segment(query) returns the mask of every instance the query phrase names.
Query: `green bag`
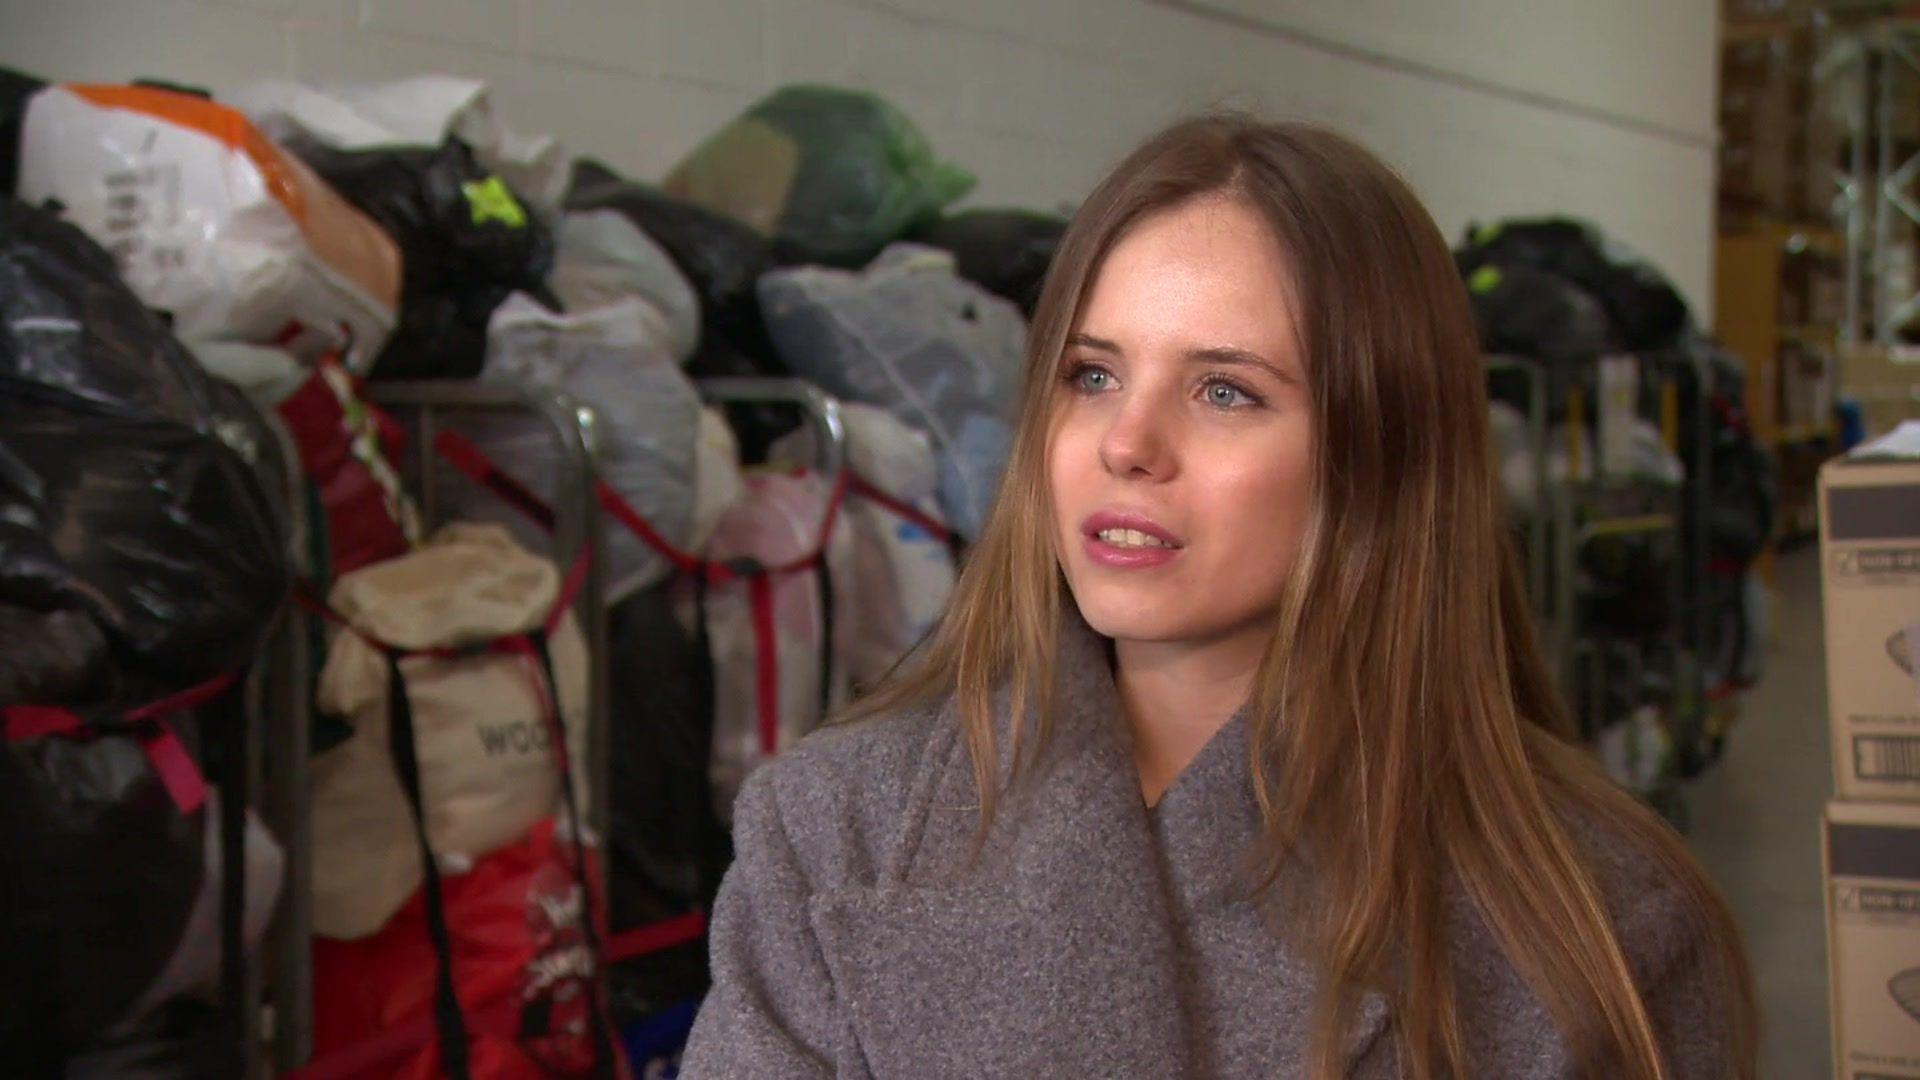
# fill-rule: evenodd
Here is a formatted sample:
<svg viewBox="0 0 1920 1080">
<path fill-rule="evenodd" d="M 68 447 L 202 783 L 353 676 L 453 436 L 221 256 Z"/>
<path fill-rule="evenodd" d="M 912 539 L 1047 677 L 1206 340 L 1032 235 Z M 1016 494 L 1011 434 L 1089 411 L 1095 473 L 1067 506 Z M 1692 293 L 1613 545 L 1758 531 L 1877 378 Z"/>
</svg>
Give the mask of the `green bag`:
<svg viewBox="0 0 1920 1080">
<path fill-rule="evenodd" d="M 663 185 L 669 194 L 736 218 L 772 240 L 778 261 L 856 267 L 866 264 L 884 245 L 936 220 L 942 210 L 970 190 L 976 179 L 960 167 L 937 159 L 927 138 L 903 113 L 875 94 L 826 86 L 802 85 L 779 89 L 706 140 L 671 172 Z"/>
</svg>

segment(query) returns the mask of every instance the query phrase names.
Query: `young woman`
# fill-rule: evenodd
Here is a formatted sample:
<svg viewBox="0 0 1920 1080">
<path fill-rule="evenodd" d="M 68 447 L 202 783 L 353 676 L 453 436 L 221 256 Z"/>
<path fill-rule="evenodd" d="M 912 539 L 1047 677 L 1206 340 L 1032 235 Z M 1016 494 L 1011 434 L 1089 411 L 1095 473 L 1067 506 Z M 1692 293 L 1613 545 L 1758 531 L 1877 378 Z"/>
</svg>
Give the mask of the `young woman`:
<svg viewBox="0 0 1920 1080">
<path fill-rule="evenodd" d="M 713 992 L 696 1022 L 685 1077 L 1752 1077 L 1756 1022 L 1748 969 L 1729 912 L 1677 838 L 1569 744 L 1514 564 L 1488 444 L 1484 377 L 1467 299 L 1441 234 L 1403 181 L 1353 142 L 1316 128 L 1209 115 L 1161 132 L 1126 159 L 1079 209 L 1046 281 L 1033 326 L 1019 434 L 997 506 L 935 637 L 848 722 L 822 731 L 751 778 L 736 808 L 737 855 L 712 917 Z"/>
</svg>

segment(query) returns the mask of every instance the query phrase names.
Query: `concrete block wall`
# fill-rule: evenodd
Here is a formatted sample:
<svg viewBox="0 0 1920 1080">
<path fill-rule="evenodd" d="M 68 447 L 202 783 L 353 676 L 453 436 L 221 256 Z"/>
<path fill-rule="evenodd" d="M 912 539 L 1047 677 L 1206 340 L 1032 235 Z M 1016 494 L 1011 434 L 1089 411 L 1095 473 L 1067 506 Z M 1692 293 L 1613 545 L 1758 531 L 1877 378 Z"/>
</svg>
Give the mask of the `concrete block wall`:
<svg viewBox="0 0 1920 1080">
<path fill-rule="evenodd" d="M 225 91 L 269 75 L 318 81 L 380 79 L 435 70 L 488 80 L 497 112 L 516 129 L 550 133 L 635 175 L 658 177 L 698 141 L 771 88 L 791 81 L 830 81 L 886 94 L 926 129 L 939 151 L 980 176 L 971 204 L 1067 208 L 1136 140 L 1180 113 L 1219 102 L 1331 123 L 1363 140 L 1408 175 L 1450 237 L 1476 218 L 1561 211 L 1587 217 L 1664 267 L 1706 318 L 1711 296 L 1717 11 L 1713 0 L 970 0 L 0 0 L 0 63 L 55 79 L 121 80 L 148 75 Z"/>
</svg>

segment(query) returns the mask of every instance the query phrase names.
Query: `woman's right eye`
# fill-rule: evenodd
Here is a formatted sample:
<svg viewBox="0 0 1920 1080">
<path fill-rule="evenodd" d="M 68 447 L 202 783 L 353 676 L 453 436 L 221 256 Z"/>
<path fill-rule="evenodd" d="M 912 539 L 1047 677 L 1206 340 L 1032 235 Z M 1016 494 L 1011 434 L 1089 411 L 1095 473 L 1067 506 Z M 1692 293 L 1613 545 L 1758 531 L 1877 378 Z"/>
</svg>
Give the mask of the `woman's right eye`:
<svg viewBox="0 0 1920 1080">
<path fill-rule="evenodd" d="M 1099 393 L 1111 388 L 1113 384 L 1113 375 L 1103 368 L 1090 364 L 1080 364 L 1070 369 L 1066 380 L 1074 390 L 1084 393 Z"/>
</svg>

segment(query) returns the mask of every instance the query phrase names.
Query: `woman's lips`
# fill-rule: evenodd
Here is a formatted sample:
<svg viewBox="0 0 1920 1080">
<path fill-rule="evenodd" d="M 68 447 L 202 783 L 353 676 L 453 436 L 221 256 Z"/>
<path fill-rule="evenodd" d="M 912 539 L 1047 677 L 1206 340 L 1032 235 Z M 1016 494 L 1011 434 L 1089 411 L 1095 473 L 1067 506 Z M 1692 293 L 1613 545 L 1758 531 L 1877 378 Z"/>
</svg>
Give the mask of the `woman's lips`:
<svg viewBox="0 0 1920 1080">
<path fill-rule="evenodd" d="M 1114 545 L 1095 535 L 1084 538 L 1084 549 L 1090 561 L 1098 565 L 1119 569 L 1142 569 L 1163 565 L 1178 557 L 1181 549 L 1155 546 L 1141 547 L 1129 547 Z"/>
<path fill-rule="evenodd" d="M 1090 516 L 1082 523 L 1083 543 L 1088 558 L 1095 564 L 1120 569 L 1138 569 L 1164 565 L 1177 557 L 1185 545 L 1168 530 L 1144 515 L 1120 511 L 1101 511 Z"/>
</svg>

